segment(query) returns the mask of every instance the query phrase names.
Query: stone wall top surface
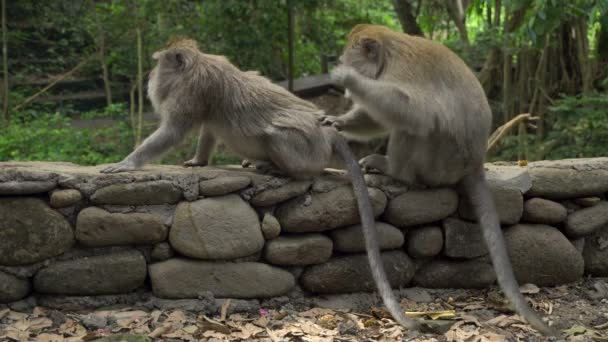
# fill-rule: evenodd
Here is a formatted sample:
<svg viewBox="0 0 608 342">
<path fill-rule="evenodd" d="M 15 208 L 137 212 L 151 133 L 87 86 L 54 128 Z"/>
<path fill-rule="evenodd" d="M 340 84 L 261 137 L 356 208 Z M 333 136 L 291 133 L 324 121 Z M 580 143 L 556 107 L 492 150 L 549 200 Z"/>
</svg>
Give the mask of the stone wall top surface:
<svg viewBox="0 0 608 342">
<path fill-rule="evenodd" d="M 198 193 L 198 182 L 223 177 L 245 177 L 251 179 L 251 185 L 256 190 L 248 195 L 252 197 L 264 190 L 278 188 L 290 181 L 286 179 L 261 174 L 251 168 L 246 169 L 239 166 L 213 166 L 188 168 L 172 165 L 146 165 L 142 170 L 115 174 L 103 174 L 99 172 L 105 165 L 91 166 L 80 166 L 75 164 L 62 162 L 0 162 L 0 194 L 5 195 L 19 194 L 15 188 L 17 183 L 28 188 L 30 193 L 44 192 L 57 186 L 64 188 L 76 188 L 89 197 L 98 189 L 113 184 L 167 180 L 184 190 L 186 199 L 194 199 Z M 608 191 L 608 157 L 531 162 L 526 166 L 518 166 L 514 163 L 507 162 L 489 163 L 485 165 L 487 178 L 491 185 L 518 189 L 523 193 L 553 198 L 579 197 Z M 381 183 L 383 187 L 389 187 L 391 182 L 378 175 L 367 175 L 368 185 L 375 187 Z M 328 173 L 337 175 L 330 183 L 340 182 L 345 172 L 329 169 Z M 312 188 L 313 192 L 320 189 L 316 181 Z"/>
</svg>

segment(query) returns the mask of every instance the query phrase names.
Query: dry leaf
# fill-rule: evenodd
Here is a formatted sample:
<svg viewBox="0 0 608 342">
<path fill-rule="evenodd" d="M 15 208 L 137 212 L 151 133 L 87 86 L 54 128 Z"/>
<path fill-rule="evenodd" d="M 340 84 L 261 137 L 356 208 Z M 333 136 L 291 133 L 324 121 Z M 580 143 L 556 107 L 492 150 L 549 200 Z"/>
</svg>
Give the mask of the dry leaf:
<svg viewBox="0 0 608 342">
<path fill-rule="evenodd" d="M 42 307 L 37 306 L 33 308 L 32 316 L 36 317 L 45 316 L 48 314 L 48 310 L 47 309 Z"/>
<path fill-rule="evenodd" d="M 231 302 L 231 299 L 226 299 L 222 305 L 221 307 L 220 320 L 222 322 L 224 322 L 226 319 L 227 312 Z"/>
<path fill-rule="evenodd" d="M 9 314 L 10 310 L 11 309 L 0 309 L 0 320 L 2 319 Z"/>
<path fill-rule="evenodd" d="M 171 324 L 167 324 L 157 328 L 149 334 L 148 335 L 149 337 L 154 338 L 160 337 L 162 335 L 170 332 L 171 330 Z"/>
<path fill-rule="evenodd" d="M 39 332 L 41 330 L 52 326 L 53 325 L 52 320 L 49 319 L 44 317 L 39 317 L 41 318 L 35 318 L 29 321 L 29 326 L 30 324 L 29 330 L 35 333 Z"/>
<path fill-rule="evenodd" d="M 39 335 L 38 335 L 36 339 L 36 342 L 63 342 L 66 340 L 65 339 L 62 335 L 44 333 Z"/>
<path fill-rule="evenodd" d="M 268 325 L 269 321 L 268 316 L 262 316 L 252 322 L 253 324 L 258 326 L 264 328 Z"/>
<path fill-rule="evenodd" d="M 183 327 L 181 330 L 189 334 L 193 335 L 200 329 L 196 326 L 194 325 L 188 325 L 190 326 Z"/>
<path fill-rule="evenodd" d="M 17 321 L 26 319 L 28 316 L 27 314 L 9 310 L 9 312 L 7 316 L 8 319 L 13 321 Z"/>
<path fill-rule="evenodd" d="M 540 292 L 540 289 L 535 284 L 527 283 L 528 284 L 521 285 L 519 289 L 522 294 L 536 294 Z"/>
<path fill-rule="evenodd" d="M 182 323 L 186 321 L 186 317 L 183 311 L 179 310 L 177 310 L 170 313 L 165 321 L 165 322 L 176 323 Z"/>
<path fill-rule="evenodd" d="M 241 331 L 239 332 L 233 333 L 232 336 L 233 336 L 240 339 L 248 339 L 260 333 L 265 331 L 265 329 L 260 328 L 250 323 L 246 323 L 244 326 L 240 327 Z"/>
<path fill-rule="evenodd" d="M 202 331 L 206 331 L 211 330 L 224 334 L 229 334 L 231 333 L 231 329 L 227 326 L 219 322 L 213 320 L 203 315 L 198 317 L 203 319 L 199 323 Z"/>
<path fill-rule="evenodd" d="M 337 326 L 339 319 L 335 316 L 330 314 L 326 314 L 326 315 L 321 316 L 318 321 L 318 324 L 322 327 L 326 329 L 335 329 Z"/>
<path fill-rule="evenodd" d="M 434 320 L 441 318 L 452 318 L 456 316 L 455 311 L 453 310 L 444 310 L 442 311 L 438 311 L 416 312 L 405 312 L 406 315 L 410 317 L 428 317 Z"/>
<path fill-rule="evenodd" d="M 333 310 L 324 308 L 312 308 L 312 309 L 302 312 L 298 314 L 300 317 L 317 317 L 328 314 L 333 314 L 334 312 Z"/>
<path fill-rule="evenodd" d="M 497 326 L 501 328 L 505 328 L 514 324 L 522 324 L 523 322 L 519 317 L 518 315 L 513 315 L 509 316 L 505 315 L 501 315 L 497 317 L 496 317 L 485 322 L 485 323 L 489 325 L 493 325 Z"/>
</svg>

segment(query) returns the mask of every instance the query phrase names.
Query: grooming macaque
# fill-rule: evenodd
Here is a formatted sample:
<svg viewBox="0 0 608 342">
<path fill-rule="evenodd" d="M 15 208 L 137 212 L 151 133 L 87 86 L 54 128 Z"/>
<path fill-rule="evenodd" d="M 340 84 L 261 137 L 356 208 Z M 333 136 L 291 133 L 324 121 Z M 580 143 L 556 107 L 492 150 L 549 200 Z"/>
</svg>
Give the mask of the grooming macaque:
<svg viewBox="0 0 608 342">
<path fill-rule="evenodd" d="M 459 57 L 443 45 L 426 39 L 392 31 L 382 26 L 357 25 L 348 36 L 348 41 L 340 60 L 341 64 L 333 70 L 331 77 L 334 83 L 343 86 L 354 105 L 349 112 L 339 117 L 326 116 L 323 120 L 325 125 L 332 125 L 347 137 L 363 139 L 384 134 L 389 134 L 387 156 L 373 155 L 363 158 L 360 162 L 364 168 L 378 170 L 408 184 L 420 184 L 433 187 L 458 185 L 465 193 L 474 207 L 501 287 L 518 312 L 536 329 L 545 334 L 555 334 L 525 302 L 513 273 L 492 195 L 486 183 L 483 164 L 492 117 L 484 91 L 476 77 Z M 415 327 L 417 323 L 403 315 L 402 310 L 391 310 L 391 314 L 406 327 Z M 385 303 L 388 308 L 394 308 L 396 303 Z M 379 284 L 381 290 L 387 285 Z"/>
</svg>

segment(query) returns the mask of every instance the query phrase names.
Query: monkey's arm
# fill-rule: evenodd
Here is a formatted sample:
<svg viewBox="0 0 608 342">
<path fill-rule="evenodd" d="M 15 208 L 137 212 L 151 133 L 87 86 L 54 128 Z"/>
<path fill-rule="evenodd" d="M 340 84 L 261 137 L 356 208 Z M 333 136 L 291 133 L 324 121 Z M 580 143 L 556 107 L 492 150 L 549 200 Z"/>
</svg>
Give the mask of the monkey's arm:
<svg viewBox="0 0 608 342">
<path fill-rule="evenodd" d="M 190 122 L 181 118 L 176 117 L 164 121 L 154 133 L 144 140 L 142 144 L 138 147 L 122 161 L 118 163 L 105 168 L 100 172 L 107 173 L 114 173 L 135 170 L 141 167 L 147 162 L 167 150 L 172 146 L 178 144 L 190 128 L 189 126 Z"/>
<path fill-rule="evenodd" d="M 332 126 L 351 139 L 362 140 L 367 140 L 386 135 L 388 130 L 377 122 L 372 119 L 364 109 L 356 105 L 346 113 L 340 116 L 334 116 L 324 115 L 321 119 L 323 125 Z"/>
<path fill-rule="evenodd" d="M 183 166 L 205 166 L 210 163 L 213 151 L 216 145 L 216 138 L 209 129 L 202 125 L 200 132 L 196 149 L 195 155 L 192 159 L 185 162 Z"/>
<path fill-rule="evenodd" d="M 332 72 L 331 77 L 333 82 L 343 86 L 350 91 L 354 100 L 363 104 L 367 110 L 367 114 L 374 120 L 386 127 L 395 128 L 400 128 L 419 132 L 431 128 L 431 124 L 436 120 L 430 115 L 420 115 L 419 111 L 412 109 L 414 99 L 412 99 L 406 91 L 397 85 L 385 81 L 370 79 L 360 74 L 353 68 L 346 66 L 338 66 Z"/>
</svg>

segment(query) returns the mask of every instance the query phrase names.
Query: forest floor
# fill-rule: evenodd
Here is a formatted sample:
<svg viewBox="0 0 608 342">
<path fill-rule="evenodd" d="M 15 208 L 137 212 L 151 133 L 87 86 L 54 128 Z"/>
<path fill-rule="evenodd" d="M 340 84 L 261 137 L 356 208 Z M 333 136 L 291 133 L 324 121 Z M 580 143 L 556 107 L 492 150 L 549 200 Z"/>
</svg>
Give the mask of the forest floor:
<svg viewBox="0 0 608 342">
<path fill-rule="evenodd" d="M 281 309 L 275 310 L 261 307 L 254 314 L 227 314 L 230 301 L 225 301 L 219 316 L 209 317 L 196 312 L 178 310 L 152 311 L 131 307 L 75 312 L 60 311 L 37 307 L 32 312 L 22 313 L 0 308 L 0 341 L 43 341 L 47 342 L 76 341 L 271 341 L 449 341 L 457 342 L 536 341 L 550 340 L 542 337 L 505 307 L 504 299 L 497 288 L 481 290 L 443 290 L 417 289 L 418 302 L 404 297 L 401 304 L 408 315 L 424 321 L 431 330 L 426 333 L 408 332 L 387 318 L 387 313 L 377 308 L 353 311 L 318 308 Z M 572 284 L 550 288 L 539 288 L 533 285 L 526 285 L 521 288 L 530 304 L 561 332 L 565 341 L 608 341 L 608 278 L 591 278 Z"/>
</svg>

